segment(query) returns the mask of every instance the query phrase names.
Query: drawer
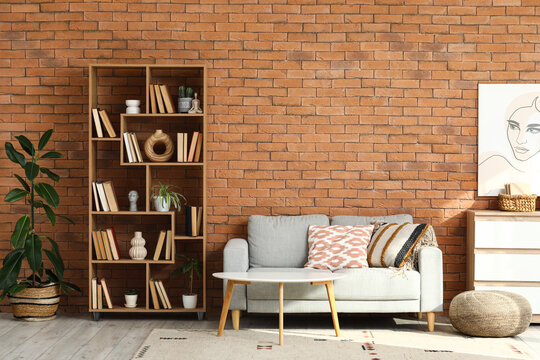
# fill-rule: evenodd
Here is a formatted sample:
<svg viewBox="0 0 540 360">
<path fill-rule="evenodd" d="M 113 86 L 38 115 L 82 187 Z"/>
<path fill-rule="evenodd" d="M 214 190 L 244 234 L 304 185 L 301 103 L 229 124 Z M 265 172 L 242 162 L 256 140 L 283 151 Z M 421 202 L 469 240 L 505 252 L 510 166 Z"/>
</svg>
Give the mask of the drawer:
<svg viewBox="0 0 540 360">
<path fill-rule="evenodd" d="M 475 248 L 517 248 L 540 249 L 540 222 L 493 221 L 477 221 L 475 224 Z"/>
<path fill-rule="evenodd" d="M 540 314 L 540 287 L 514 287 L 510 286 L 506 287 L 492 286 L 475 286 L 475 290 L 499 290 L 506 291 L 514 293 L 521 295 L 527 299 L 530 303 L 532 308 L 532 314 Z"/>
<path fill-rule="evenodd" d="M 540 271 L 537 270 L 540 263 L 540 254 L 475 254 L 475 273 L 474 280 L 479 281 L 540 281 Z"/>
</svg>

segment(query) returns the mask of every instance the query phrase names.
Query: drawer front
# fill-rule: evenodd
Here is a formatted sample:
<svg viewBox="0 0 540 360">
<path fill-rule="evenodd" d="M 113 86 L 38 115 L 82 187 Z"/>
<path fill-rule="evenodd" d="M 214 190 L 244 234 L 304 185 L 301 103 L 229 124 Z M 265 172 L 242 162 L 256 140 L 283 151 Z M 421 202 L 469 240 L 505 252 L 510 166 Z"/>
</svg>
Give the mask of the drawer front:
<svg viewBox="0 0 540 360">
<path fill-rule="evenodd" d="M 477 221 L 475 224 L 475 248 L 517 248 L 540 249 L 540 222 L 494 221 Z"/>
<path fill-rule="evenodd" d="M 514 287 L 484 286 L 475 286 L 475 290 L 499 290 L 506 291 L 518 294 L 526 298 L 530 302 L 532 309 L 533 314 L 540 314 L 540 287 Z"/>
<path fill-rule="evenodd" d="M 540 281 L 540 272 L 538 269 L 540 262 L 540 254 L 475 254 L 475 273 L 474 280 L 479 281 Z"/>
</svg>

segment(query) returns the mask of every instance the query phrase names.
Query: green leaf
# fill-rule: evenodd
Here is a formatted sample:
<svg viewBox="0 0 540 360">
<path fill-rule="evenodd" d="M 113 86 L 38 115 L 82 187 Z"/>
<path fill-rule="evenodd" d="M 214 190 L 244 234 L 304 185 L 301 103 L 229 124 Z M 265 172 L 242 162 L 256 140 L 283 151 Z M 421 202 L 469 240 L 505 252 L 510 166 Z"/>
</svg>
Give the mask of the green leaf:
<svg viewBox="0 0 540 360">
<path fill-rule="evenodd" d="M 14 174 L 14 175 L 25 189 L 26 191 L 30 192 L 30 187 L 29 185 L 23 178 L 16 174 Z"/>
<path fill-rule="evenodd" d="M 171 273 L 170 278 L 173 279 L 177 278 L 179 276 L 183 273 L 182 270 L 183 269 L 178 268 L 176 269 Z"/>
<path fill-rule="evenodd" d="M 63 275 L 65 268 L 59 249 L 58 245 L 52 238 L 48 237 L 47 238 L 51 244 L 52 250 L 53 251 L 45 250 L 45 251 L 54 268 L 59 280 L 63 280 Z"/>
<path fill-rule="evenodd" d="M 25 198 L 28 193 L 27 191 L 22 189 L 17 188 L 12 190 L 6 195 L 6 196 L 4 200 L 11 203 L 14 202 L 16 202 L 24 198 Z"/>
<path fill-rule="evenodd" d="M 61 215 L 56 215 L 56 216 L 65 220 L 71 224 L 75 225 L 75 222 L 69 218 L 65 216 Z"/>
<path fill-rule="evenodd" d="M 12 162 L 17 163 L 22 167 L 24 167 L 26 163 L 26 159 L 25 159 L 24 155 L 15 150 L 13 146 L 10 142 L 6 142 L 5 146 L 6 152 L 8 157 Z"/>
<path fill-rule="evenodd" d="M 24 166 L 26 177 L 31 181 L 32 181 L 38 176 L 40 167 L 36 164 L 32 162 L 27 162 L 25 166 Z"/>
<path fill-rule="evenodd" d="M 60 284 L 63 291 L 68 295 L 69 295 L 69 293 L 68 289 L 79 292 L 80 293 L 82 292 L 80 288 L 76 285 L 75 284 L 63 281 L 61 281 Z"/>
<path fill-rule="evenodd" d="M 56 283 L 56 284 L 60 282 L 60 280 L 58 278 L 51 269 L 46 269 L 46 273 L 48 278 L 50 282 Z"/>
<path fill-rule="evenodd" d="M 35 207 L 33 208 L 42 208 L 44 204 L 41 200 L 35 200 L 34 202 L 30 202 L 31 205 Z"/>
<path fill-rule="evenodd" d="M 42 150 L 45 147 L 49 140 L 53 132 L 53 129 L 49 129 L 42 135 L 39 141 L 38 148 L 38 150 Z"/>
<path fill-rule="evenodd" d="M 52 208 L 47 205 L 43 204 L 43 207 L 48 218 L 52 226 L 54 226 L 56 222 L 56 216 Z"/>
<path fill-rule="evenodd" d="M 22 260 L 24 256 L 24 252 L 23 249 L 17 249 L 12 252 L 8 254 L 4 260 L 3 266 L 0 270 L 0 289 L 8 289 L 15 284 L 21 268 Z"/>
<path fill-rule="evenodd" d="M 11 237 L 11 242 L 12 246 L 16 249 L 23 248 L 25 243 L 26 238 L 27 238 L 30 226 L 30 220 L 29 216 L 25 215 L 18 220 L 15 226 L 15 229 Z"/>
<path fill-rule="evenodd" d="M 15 137 L 19 142 L 24 151 L 26 152 L 33 157 L 35 153 L 35 150 L 33 145 L 28 138 L 27 139 L 24 135 L 20 135 Z"/>
<path fill-rule="evenodd" d="M 27 284 L 23 284 L 19 283 L 14 285 L 7 290 L 7 293 L 12 296 L 20 292 L 28 287 Z"/>
<path fill-rule="evenodd" d="M 42 167 L 41 166 L 40 171 L 46 175 L 52 180 L 56 182 L 57 180 L 58 182 L 60 178 L 59 175 L 58 175 L 47 168 Z"/>
<path fill-rule="evenodd" d="M 31 235 L 27 237 L 25 247 L 25 254 L 29 265 L 33 272 L 39 273 L 42 266 L 42 242 L 39 236 L 35 234 L 31 234 Z"/>
<path fill-rule="evenodd" d="M 62 158 L 62 154 L 61 154 L 57 152 L 48 152 L 39 158 L 42 158 L 40 159 L 51 158 Z"/>
<path fill-rule="evenodd" d="M 55 189 L 50 185 L 46 183 L 36 183 L 35 186 L 36 191 L 40 197 L 41 197 L 50 205 L 54 208 L 57 208 L 59 204 L 59 197 Z"/>
</svg>

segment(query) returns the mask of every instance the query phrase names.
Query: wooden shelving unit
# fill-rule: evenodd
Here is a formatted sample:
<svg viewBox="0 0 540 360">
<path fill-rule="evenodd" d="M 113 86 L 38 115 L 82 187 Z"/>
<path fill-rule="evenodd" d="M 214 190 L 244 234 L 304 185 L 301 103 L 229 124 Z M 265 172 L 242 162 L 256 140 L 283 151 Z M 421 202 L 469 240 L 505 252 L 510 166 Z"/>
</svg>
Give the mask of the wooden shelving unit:
<svg viewBox="0 0 540 360">
<path fill-rule="evenodd" d="M 89 66 L 89 107 L 88 111 L 89 153 L 88 205 L 89 209 L 88 261 L 89 271 L 89 312 L 93 313 L 94 319 L 99 319 L 102 313 L 139 313 L 164 312 L 179 313 L 196 312 L 201 320 L 206 310 L 207 180 L 207 72 L 204 65 L 147 65 L 125 64 L 98 64 Z M 202 248 L 197 257 L 203 261 L 202 291 L 198 293 L 198 307 L 194 309 L 184 309 L 179 298 L 173 299 L 169 291 L 169 297 L 173 305 L 172 309 L 151 309 L 149 285 L 154 266 L 170 266 L 175 263 L 175 257 L 171 260 L 153 260 L 153 251 L 151 246 L 156 234 L 150 234 L 146 246 L 148 253 L 145 260 L 131 260 L 126 251 L 121 252 L 121 260 L 97 260 L 93 258 L 92 230 L 118 224 L 118 226 L 130 226 L 132 216 L 141 218 L 140 223 L 147 225 L 152 223 L 151 218 L 156 216 L 169 217 L 170 229 L 173 234 L 173 254 L 179 243 L 194 242 Z M 176 154 L 167 163 L 151 162 L 146 157 L 143 163 L 128 163 L 124 158 L 123 131 L 130 131 L 147 136 L 150 129 L 159 129 L 163 124 L 176 144 L 176 135 L 173 131 L 184 132 L 201 131 L 202 137 L 201 162 L 176 162 Z M 151 197 L 151 188 L 160 178 L 160 173 L 169 169 L 176 169 L 190 175 L 189 179 L 176 179 L 180 182 L 197 181 L 202 185 L 198 195 L 184 194 L 188 199 L 188 205 L 204 207 L 202 213 L 201 236 L 186 236 L 178 224 L 180 216 L 176 211 L 160 212 L 152 210 Z M 120 204 L 120 211 L 116 212 L 95 211 L 91 182 L 99 180 L 110 180 L 103 177 L 104 170 L 99 167 L 101 157 L 118 164 L 118 168 L 105 170 L 115 174 L 131 171 L 144 171 L 144 191 L 139 193 L 139 211 L 131 212 Z M 113 308 L 92 309 L 91 282 L 93 277 L 100 277 L 101 268 L 106 266 L 106 272 L 118 282 L 123 281 L 114 275 L 116 267 L 134 266 L 138 270 L 140 265 L 144 265 L 144 293 L 139 293 L 138 308 L 127 308 L 117 301 L 113 301 Z M 150 99 L 149 84 L 164 82 L 170 87 L 182 85 L 197 87 L 203 114 L 187 114 L 183 113 L 165 114 L 150 113 Z M 125 73 L 136 72 L 139 79 L 135 85 L 129 84 L 117 85 L 127 91 L 134 89 L 139 96 L 124 95 L 123 100 L 141 98 L 141 114 L 125 114 L 118 110 L 122 108 L 122 95 L 114 89 L 116 84 L 108 78 L 120 77 Z M 96 137 L 91 109 L 110 106 L 108 113 L 117 134 L 116 138 Z M 122 295 L 119 291 L 124 289 L 109 289 L 117 299 Z M 124 235 L 123 243 L 129 242 L 134 233 Z M 191 79 L 195 86 L 181 82 L 187 78 Z M 116 197 L 128 196 L 116 190 Z M 145 137 L 138 135 L 138 140 L 144 143 Z M 103 76 L 105 86 L 99 83 Z M 101 87 L 108 87 L 109 91 L 104 91 Z M 193 199 L 193 203 L 189 203 L 190 195 Z M 119 184 L 113 181 L 116 189 Z M 130 88 L 125 85 L 139 87 Z"/>
</svg>

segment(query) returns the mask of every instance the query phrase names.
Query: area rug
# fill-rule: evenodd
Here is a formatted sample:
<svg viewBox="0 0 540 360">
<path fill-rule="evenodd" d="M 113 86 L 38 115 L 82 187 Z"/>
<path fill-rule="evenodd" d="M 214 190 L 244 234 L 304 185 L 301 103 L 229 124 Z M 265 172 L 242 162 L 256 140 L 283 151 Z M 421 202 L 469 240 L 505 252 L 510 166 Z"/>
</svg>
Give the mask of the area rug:
<svg viewBox="0 0 540 360">
<path fill-rule="evenodd" d="M 469 359 L 535 359 L 534 354 L 527 345 L 518 339 L 510 338 L 497 339 L 487 338 L 475 338 L 456 335 L 417 332 L 411 331 L 376 330 L 343 330 L 340 338 L 331 335 L 330 331 L 304 330 L 284 331 L 284 346 L 278 346 L 278 330 L 226 330 L 222 337 L 216 337 L 216 330 L 153 329 L 131 359 L 161 360 L 176 359 L 208 359 L 212 358 L 229 359 L 325 359 L 337 357 L 347 359 L 386 360 L 401 359 L 407 360 L 442 359 L 460 360 Z"/>
</svg>

